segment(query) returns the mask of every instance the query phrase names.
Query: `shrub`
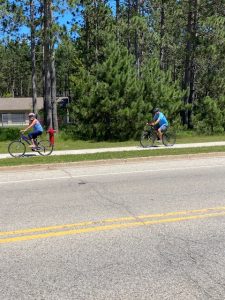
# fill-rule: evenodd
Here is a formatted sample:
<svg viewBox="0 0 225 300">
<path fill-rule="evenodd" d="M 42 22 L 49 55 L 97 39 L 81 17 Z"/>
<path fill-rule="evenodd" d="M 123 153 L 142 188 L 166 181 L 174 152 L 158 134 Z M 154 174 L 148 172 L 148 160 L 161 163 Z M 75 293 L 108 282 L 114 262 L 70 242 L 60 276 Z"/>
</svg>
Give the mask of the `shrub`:
<svg viewBox="0 0 225 300">
<path fill-rule="evenodd" d="M 65 140 L 72 139 L 74 140 L 80 137 L 77 134 L 77 126 L 72 124 L 66 124 L 68 125 L 61 126 L 61 137 Z"/>
<path fill-rule="evenodd" d="M 195 125 L 195 129 L 196 129 L 198 133 L 205 133 L 209 134 L 220 133 L 224 132 L 223 123 L 223 115 L 222 111 L 219 106 L 218 101 L 218 100 L 210 98 L 208 95 L 207 97 L 205 97 L 201 104 L 198 108 L 198 112 L 195 115 L 193 119 Z"/>
<path fill-rule="evenodd" d="M 0 130 L 0 141 L 14 140 L 14 139 L 18 138 L 19 134 L 19 130 L 21 129 L 14 127 L 9 128 L 3 127 L 1 127 Z"/>
</svg>

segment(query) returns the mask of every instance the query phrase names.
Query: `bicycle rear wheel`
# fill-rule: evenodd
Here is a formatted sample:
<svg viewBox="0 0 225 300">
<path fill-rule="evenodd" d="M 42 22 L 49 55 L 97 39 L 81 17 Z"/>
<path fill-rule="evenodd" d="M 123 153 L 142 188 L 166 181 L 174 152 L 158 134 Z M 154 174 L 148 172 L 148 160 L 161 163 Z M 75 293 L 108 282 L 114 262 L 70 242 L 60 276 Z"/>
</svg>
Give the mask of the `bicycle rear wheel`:
<svg viewBox="0 0 225 300">
<path fill-rule="evenodd" d="M 162 141 L 165 146 L 173 146 L 176 142 L 176 134 L 175 132 L 171 130 L 167 130 L 165 133 L 163 133 Z"/>
<path fill-rule="evenodd" d="M 53 150 L 54 146 L 51 144 L 50 144 L 49 140 L 41 140 L 41 141 L 37 143 L 37 150 L 39 154 L 43 156 L 47 156 L 51 154 Z"/>
<path fill-rule="evenodd" d="M 13 157 L 20 157 L 24 156 L 24 155 L 26 151 L 26 146 L 20 141 L 14 141 L 9 144 L 8 149 L 9 154 Z"/>
<path fill-rule="evenodd" d="M 156 134 L 155 134 L 150 131 L 143 131 L 141 136 L 140 143 L 143 148 L 145 148 L 153 146 L 155 141 L 157 137 L 156 138 Z"/>
</svg>

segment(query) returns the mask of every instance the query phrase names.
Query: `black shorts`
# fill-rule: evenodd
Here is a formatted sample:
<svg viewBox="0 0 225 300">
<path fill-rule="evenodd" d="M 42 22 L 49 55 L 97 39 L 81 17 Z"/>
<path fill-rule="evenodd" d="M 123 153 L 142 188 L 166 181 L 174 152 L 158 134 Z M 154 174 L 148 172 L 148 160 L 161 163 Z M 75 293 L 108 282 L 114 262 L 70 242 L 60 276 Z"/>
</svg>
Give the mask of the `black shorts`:
<svg viewBox="0 0 225 300">
<path fill-rule="evenodd" d="M 34 131 L 28 134 L 28 135 L 30 139 L 36 139 L 38 135 L 39 136 L 44 132 L 40 131 Z"/>
</svg>

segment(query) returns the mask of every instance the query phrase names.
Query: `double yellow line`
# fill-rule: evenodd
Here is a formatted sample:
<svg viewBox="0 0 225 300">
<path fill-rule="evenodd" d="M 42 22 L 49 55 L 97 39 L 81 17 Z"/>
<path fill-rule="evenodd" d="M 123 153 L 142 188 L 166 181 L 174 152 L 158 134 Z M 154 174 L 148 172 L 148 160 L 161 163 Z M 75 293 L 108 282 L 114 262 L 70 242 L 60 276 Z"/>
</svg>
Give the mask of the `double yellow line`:
<svg viewBox="0 0 225 300">
<path fill-rule="evenodd" d="M 184 221 L 188 220 L 203 219 L 208 218 L 225 216 L 225 206 L 217 207 L 194 210 L 190 210 L 173 212 L 157 214 L 143 215 L 129 217 L 106 219 L 99 221 L 90 221 L 71 224 L 67 224 L 55 226 L 42 227 L 36 228 L 24 229 L 12 231 L 0 232 L 0 244 L 11 243 L 15 242 L 56 237 L 86 233 L 99 232 L 103 231 L 107 231 L 115 229 L 119 229 L 137 227 L 150 225 L 167 223 Z"/>
</svg>

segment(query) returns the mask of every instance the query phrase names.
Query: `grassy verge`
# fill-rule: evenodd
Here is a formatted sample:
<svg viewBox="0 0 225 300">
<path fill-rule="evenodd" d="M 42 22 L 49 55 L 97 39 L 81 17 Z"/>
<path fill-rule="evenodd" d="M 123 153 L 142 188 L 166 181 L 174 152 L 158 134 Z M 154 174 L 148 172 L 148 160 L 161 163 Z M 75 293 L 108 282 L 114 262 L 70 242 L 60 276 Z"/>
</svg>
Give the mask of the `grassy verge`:
<svg viewBox="0 0 225 300">
<path fill-rule="evenodd" d="M 102 148 L 115 147 L 132 146 L 139 145 L 139 142 L 134 140 L 122 142 L 101 142 L 91 141 L 71 140 L 64 140 L 60 135 L 55 137 L 55 150 L 66 150 L 87 149 Z M 5 142 L 0 142 L 0 153 L 8 153 L 8 146 L 10 142 L 11 141 L 3 141 Z M 44 139 L 48 138 L 45 136 L 43 136 L 43 140 Z"/>
<path fill-rule="evenodd" d="M 61 134 L 57 134 L 55 140 L 55 150 L 90 149 L 98 148 L 117 147 L 131 146 L 135 146 L 139 145 L 139 141 L 137 140 L 133 140 L 121 142 L 102 142 L 90 141 L 72 140 L 70 139 L 64 140 Z M 225 141 L 225 135 L 222 135 L 200 136 L 193 132 L 181 132 L 177 133 L 177 144 L 186 143 L 208 142 L 219 141 Z M 5 142 L 0 142 L 0 153 L 7 153 L 8 151 L 8 146 L 10 142 L 11 141 L 3 141 Z M 44 134 L 42 138 L 45 139 L 46 135 Z"/>
<path fill-rule="evenodd" d="M 36 156 L 36 157 L 11 158 L 7 159 L 0 159 L 0 166 L 14 166 L 25 165 L 44 164 L 67 163 L 71 162 L 88 161 L 104 160 L 113 159 L 125 159 L 139 157 L 150 157 L 174 155 L 181 155 L 200 154 L 214 152 L 225 152 L 225 146 L 220 146 L 218 147 L 211 147 L 195 148 L 173 149 L 172 148 L 168 149 L 154 150 L 155 151 L 148 150 L 117 152 L 98 153 L 94 154 L 74 155 L 51 156 L 47 157 Z"/>
<path fill-rule="evenodd" d="M 135 146 L 140 145 L 140 144 L 139 140 L 131 140 L 122 142 L 114 141 L 100 142 L 92 141 L 70 140 L 72 139 L 64 140 L 60 134 L 56 136 L 56 150 L 60 150 L 81 149 L 104 148 L 110 147 L 114 147 Z M 225 141 L 225 135 L 207 135 L 209 136 L 203 135 L 200 136 L 195 133 L 196 132 L 190 131 L 179 132 L 177 133 L 177 137 L 176 144 L 189 143 L 211 142 L 216 141 Z"/>
</svg>

